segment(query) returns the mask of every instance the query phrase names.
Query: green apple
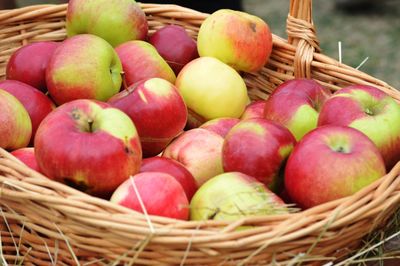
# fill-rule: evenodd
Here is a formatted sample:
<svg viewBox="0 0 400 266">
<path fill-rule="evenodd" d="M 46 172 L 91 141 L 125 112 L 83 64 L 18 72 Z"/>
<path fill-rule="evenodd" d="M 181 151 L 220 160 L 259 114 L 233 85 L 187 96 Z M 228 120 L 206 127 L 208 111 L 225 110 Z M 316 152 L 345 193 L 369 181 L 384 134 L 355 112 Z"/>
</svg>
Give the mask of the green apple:
<svg viewBox="0 0 400 266">
<path fill-rule="evenodd" d="M 239 172 L 229 172 L 215 176 L 202 185 L 197 191 L 190 202 L 190 220 L 236 220 L 242 217 L 281 214 L 286 214 L 289 210 L 281 199 L 276 195 L 267 189 L 265 185 L 254 178 Z"/>
<path fill-rule="evenodd" d="M 272 51 L 272 34 L 267 24 L 261 18 L 244 12 L 226 9 L 222 9 L 215 12 L 205 19 L 200 28 L 197 41 L 198 49 L 200 56 L 211 56 L 216 58 L 238 70 L 249 72 L 259 71 L 266 63 Z"/>
<path fill-rule="evenodd" d="M 47 87 L 52 99 L 59 105 L 77 99 L 93 99 L 105 101 L 120 91 L 122 80 L 122 66 L 117 54 L 111 45 L 99 37 L 89 34 L 81 34 L 67 39 L 61 43 L 54 53 L 48 65 L 46 72 L 46 81 Z"/>
<path fill-rule="evenodd" d="M 180 72 L 176 81 L 176 86 L 183 97 L 188 108 L 189 114 L 188 122 L 190 127 L 195 127 L 199 126 L 205 122 L 212 119 L 223 117 L 239 118 L 243 112 L 246 106 L 248 98 L 246 85 L 243 79 L 234 69 L 215 58 L 209 57 L 200 57 L 187 64 Z"/>
<path fill-rule="evenodd" d="M 20 101 L 14 96 L 10 93 L 4 90 L 0 89 L 0 147 L 6 149 L 10 150 L 14 150 L 19 148 L 26 147 L 29 143 L 32 132 L 32 126 L 30 117 L 27 111 Z"/>
<path fill-rule="evenodd" d="M 66 19 L 66 30 L 69 37 L 79 34 L 87 33 L 96 35 L 104 39 L 114 47 L 124 42 L 137 39 L 142 40 L 146 38 L 148 30 L 148 25 L 145 14 L 138 4 L 133 0 L 70 0 L 68 5 Z"/>
</svg>

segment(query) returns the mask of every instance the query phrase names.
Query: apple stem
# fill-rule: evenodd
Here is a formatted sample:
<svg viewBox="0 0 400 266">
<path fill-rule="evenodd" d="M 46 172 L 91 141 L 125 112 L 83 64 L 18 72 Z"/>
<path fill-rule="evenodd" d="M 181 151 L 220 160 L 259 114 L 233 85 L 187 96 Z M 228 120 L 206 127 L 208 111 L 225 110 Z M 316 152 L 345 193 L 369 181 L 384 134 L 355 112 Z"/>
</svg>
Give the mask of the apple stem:
<svg viewBox="0 0 400 266">
<path fill-rule="evenodd" d="M 368 107 L 365 111 L 366 114 L 371 116 L 372 115 L 373 115 L 372 109 L 371 111 Z"/>
<path fill-rule="evenodd" d="M 93 132 L 93 123 L 94 121 L 93 120 L 89 118 L 87 121 L 88 123 L 89 128 L 89 132 Z"/>
</svg>

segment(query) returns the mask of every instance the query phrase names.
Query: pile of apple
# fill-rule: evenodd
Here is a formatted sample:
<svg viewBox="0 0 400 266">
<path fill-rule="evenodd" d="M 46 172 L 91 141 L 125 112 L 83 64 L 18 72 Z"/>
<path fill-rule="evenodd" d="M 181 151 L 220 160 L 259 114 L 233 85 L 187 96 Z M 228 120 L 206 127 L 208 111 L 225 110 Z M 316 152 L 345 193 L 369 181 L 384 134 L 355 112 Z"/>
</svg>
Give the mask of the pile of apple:
<svg viewBox="0 0 400 266">
<path fill-rule="evenodd" d="M 14 52 L 7 65 L 5 81 L 0 82 L 0 147 L 5 148 L 27 165 L 51 179 L 144 213 L 186 220 L 231 220 L 250 215 L 282 214 L 291 211 L 287 204 L 294 204 L 303 209 L 350 195 L 381 177 L 400 160 L 400 105 L 382 91 L 370 86 L 354 85 L 332 92 L 312 79 L 294 79 L 283 83 L 265 100 L 250 102 L 242 72 L 258 72 L 267 62 L 272 49 L 272 36 L 268 25 L 259 18 L 243 12 L 228 10 L 217 10 L 202 23 L 196 43 L 181 26 L 169 25 L 149 34 L 145 14 L 134 0 L 70 0 L 66 19 L 67 39 L 61 42 L 39 42 L 26 45 Z"/>
</svg>

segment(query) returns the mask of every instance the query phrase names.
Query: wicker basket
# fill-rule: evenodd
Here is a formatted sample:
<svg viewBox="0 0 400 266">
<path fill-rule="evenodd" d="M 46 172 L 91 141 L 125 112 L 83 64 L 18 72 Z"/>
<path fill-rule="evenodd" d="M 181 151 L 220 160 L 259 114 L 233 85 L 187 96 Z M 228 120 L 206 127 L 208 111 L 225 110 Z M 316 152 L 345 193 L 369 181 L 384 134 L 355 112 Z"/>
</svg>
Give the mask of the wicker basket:
<svg viewBox="0 0 400 266">
<path fill-rule="evenodd" d="M 97 265 L 138 264 L 151 265 L 176 264 L 209 265 L 214 264 L 263 265 L 271 263 L 294 264 L 300 261 L 308 263 L 319 264 L 341 258 L 357 247 L 361 238 L 381 225 L 393 213 L 400 203 L 400 164 L 393 168 L 390 173 L 353 196 L 331 202 L 294 214 L 241 219 L 233 222 L 206 221 L 202 222 L 180 221 L 158 217 L 149 217 L 85 194 L 61 184 L 49 180 L 24 166 L 7 152 L 0 149 L 0 264 L 39 265 Z M 353 83 L 374 85 L 400 101 L 400 93 L 386 83 L 321 54 L 311 18 L 311 0 L 292 0 L 287 23 L 288 41 L 277 36 L 273 37 L 274 44 L 273 52 L 268 64 L 258 73 L 246 74 L 245 78 L 251 99 L 265 99 L 276 86 L 295 77 L 311 77 L 333 90 Z M 6 63 L 11 53 L 26 43 L 45 40 L 61 40 L 65 38 L 65 23 L 66 5 L 41 5 L 12 10 L 0 11 L 0 77 L 4 79 Z M 178 24 L 185 27 L 194 38 L 201 23 L 207 15 L 175 5 L 141 4 L 147 15 L 151 32 L 167 24 Z M 242 225 L 254 225 L 251 230 L 234 230 Z"/>
</svg>

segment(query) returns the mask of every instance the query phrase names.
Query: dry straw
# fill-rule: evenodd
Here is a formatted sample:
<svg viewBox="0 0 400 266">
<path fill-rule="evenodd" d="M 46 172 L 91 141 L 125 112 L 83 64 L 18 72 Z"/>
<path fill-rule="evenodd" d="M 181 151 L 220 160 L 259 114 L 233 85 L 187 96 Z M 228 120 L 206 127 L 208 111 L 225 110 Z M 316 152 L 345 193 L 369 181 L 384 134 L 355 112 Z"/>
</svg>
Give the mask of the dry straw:
<svg viewBox="0 0 400 266">
<path fill-rule="evenodd" d="M 23 265 L 135 265 L 139 264 L 150 265 L 254 265 L 277 264 L 297 265 L 301 263 L 310 264 L 323 264 L 344 257 L 357 247 L 363 237 L 384 223 L 394 212 L 400 202 L 399 164 L 381 179 L 354 195 L 318 206 L 302 212 L 285 215 L 248 218 L 232 222 L 205 221 L 201 222 L 179 221 L 158 217 L 150 217 L 151 222 L 149 227 L 149 217 L 90 196 L 61 184 L 49 180 L 24 166 L 4 150 L 0 150 L 0 264 Z M 252 100 L 267 98 L 277 85 L 295 77 L 310 77 L 333 90 L 351 84 L 366 84 L 375 86 L 399 101 L 400 93 L 386 83 L 321 54 L 312 19 L 311 0 L 292 0 L 287 21 L 288 40 L 273 35 L 274 49 L 268 64 L 258 73 L 246 74 L 245 78 Z M 4 80 L 6 63 L 11 53 L 25 44 L 37 41 L 65 39 L 65 23 L 66 5 L 41 5 L 12 10 L 0 10 L 0 77 Z M 177 24 L 185 27 L 192 36 L 196 37 L 200 24 L 208 15 L 174 5 L 141 4 L 147 15 L 151 32 L 167 24 Z M 254 226 L 247 230 L 234 230 L 243 225 Z"/>
</svg>

